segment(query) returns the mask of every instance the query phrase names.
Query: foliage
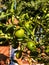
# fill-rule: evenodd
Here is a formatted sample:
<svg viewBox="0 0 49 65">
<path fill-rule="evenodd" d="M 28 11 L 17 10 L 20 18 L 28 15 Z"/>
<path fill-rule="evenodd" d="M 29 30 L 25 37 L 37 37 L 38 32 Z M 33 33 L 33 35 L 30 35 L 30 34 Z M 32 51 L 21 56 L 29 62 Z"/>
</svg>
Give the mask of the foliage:
<svg viewBox="0 0 49 65">
<path fill-rule="evenodd" d="M 38 50 L 36 50 L 38 52 L 36 52 L 34 53 L 38 53 L 37 54 L 37 59 L 36 56 L 33 56 L 35 59 L 36 60 L 42 61 L 41 60 L 43 61 L 42 53 L 45 53 L 47 58 L 47 55 L 49 59 L 49 51 L 48 50 L 49 48 L 47 48 L 49 45 L 49 1 L 47 0 L 6 0 L 8 1 L 4 0 L 6 1 L 1 1 L 4 3 L 5 7 L 1 7 L 0 10 L 1 8 L 0 17 L 0 44 L 3 44 L 7 41 L 11 42 L 14 48 L 16 44 L 17 47 L 19 44 L 19 42 L 21 42 L 20 46 L 21 48 L 19 49 L 23 51 L 24 50 L 24 46 L 25 48 L 28 41 L 34 41 L 35 43 L 36 49 L 37 49 L 38 49 Z M 24 29 L 25 33 L 23 38 L 19 39 L 15 36 L 15 31 L 20 30 L 20 28 Z M 14 24 L 13 21 L 14 23 L 15 18 L 20 22 L 18 24 Z M 7 26 L 6 22 L 10 19 L 12 20 L 10 22 Z M 48 62 L 45 60 L 45 56 L 44 58 L 44 62 Z M 39 50 L 40 49 L 40 51 L 38 51 Z"/>
</svg>

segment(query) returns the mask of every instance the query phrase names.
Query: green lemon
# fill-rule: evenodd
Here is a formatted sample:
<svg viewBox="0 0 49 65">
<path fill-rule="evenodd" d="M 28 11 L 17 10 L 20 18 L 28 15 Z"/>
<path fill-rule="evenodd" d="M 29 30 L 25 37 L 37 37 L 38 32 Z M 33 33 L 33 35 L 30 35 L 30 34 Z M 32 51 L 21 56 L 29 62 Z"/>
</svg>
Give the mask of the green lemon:
<svg viewBox="0 0 49 65">
<path fill-rule="evenodd" d="M 35 42 L 34 41 L 31 41 L 27 42 L 27 48 L 32 51 L 35 51 L 36 49 Z"/>
<path fill-rule="evenodd" d="M 15 32 L 15 36 L 19 38 L 25 37 L 24 36 L 24 30 L 22 28 L 20 29 Z"/>
<path fill-rule="evenodd" d="M 16 54 L 16 58 L 20 58 L 22 54 L 22 52 L 21 51 L 17 51 Z"/>
</svg>

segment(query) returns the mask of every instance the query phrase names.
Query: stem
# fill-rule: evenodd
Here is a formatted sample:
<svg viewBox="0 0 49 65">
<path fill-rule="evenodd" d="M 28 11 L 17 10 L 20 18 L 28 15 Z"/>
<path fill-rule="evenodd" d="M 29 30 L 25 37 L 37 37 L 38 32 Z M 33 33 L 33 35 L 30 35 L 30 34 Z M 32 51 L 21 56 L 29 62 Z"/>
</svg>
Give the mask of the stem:
<svg viewBox="0 0 49 65">
<path fill-rule="evenodd" d="M 2 38 L 8 39 L 12 39 L 12 37 L 10 37 L 3 35 L 1 36 L 0 34 L 0 38 L 4 39 Z"/>
<path fill-rule="evenodd" d="M 5 18 L 7 16 L 11 15 L 11 13 L 9 13 L 5 15 L 1 15 L 0 18 L 1 20 L 1 18 Z"/>
</svg>

